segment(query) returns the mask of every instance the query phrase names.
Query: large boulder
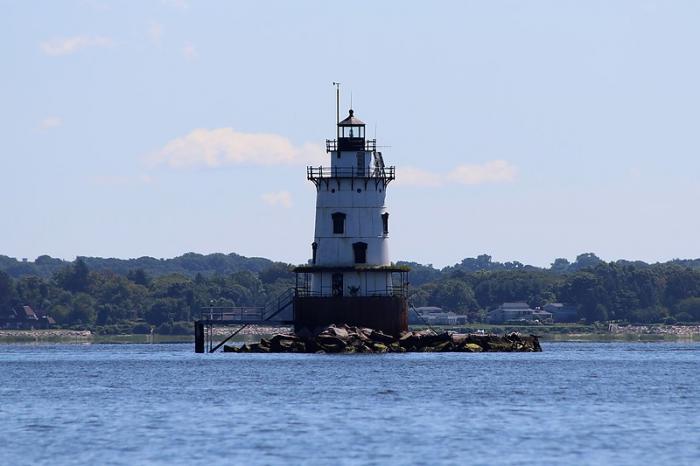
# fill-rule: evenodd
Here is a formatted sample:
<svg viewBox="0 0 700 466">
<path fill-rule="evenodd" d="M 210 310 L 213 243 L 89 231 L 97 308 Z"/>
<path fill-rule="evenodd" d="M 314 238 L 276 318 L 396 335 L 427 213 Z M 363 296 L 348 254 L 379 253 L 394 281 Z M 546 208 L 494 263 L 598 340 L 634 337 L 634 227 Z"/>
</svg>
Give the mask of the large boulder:
<svg viewBox="0 0 700 466">
<path fill-rule="evenodd" d="M 369 339 L 373 341 L 382 343 L 389 344 L 395 341 L 394 337 L 386 334 L 378 330 L 372 330 L 369 335 Z"/>
<path fill-rule="evenodd" d="M 318 334 L 321 335 L 327 336 L 331 336 L 336 337 L 343 340 L 349 338 L 350 334 L 347 328 L 343 326 L 339 327 L 335 326 L 336 325 L 331 325 Z"/>
<path fill-rule="evenodd" d="M 295 343 L 302 340 L 298 336 L 290 334 L 278 334 L 273 336 L 270 340 L 269 345 L 272 351 L 277 352 L 285 352 L 285 350 L 289 350 L 293 347 Z"/>
<path fill-rule="evenodd" d="M 319 348 L 325 351 L 325 352 L 334 353 L 342 352 L 347 346 L 347 342 L 344 340 L 335 336 L 319 334 L 315 340 Z"/>
</svg>

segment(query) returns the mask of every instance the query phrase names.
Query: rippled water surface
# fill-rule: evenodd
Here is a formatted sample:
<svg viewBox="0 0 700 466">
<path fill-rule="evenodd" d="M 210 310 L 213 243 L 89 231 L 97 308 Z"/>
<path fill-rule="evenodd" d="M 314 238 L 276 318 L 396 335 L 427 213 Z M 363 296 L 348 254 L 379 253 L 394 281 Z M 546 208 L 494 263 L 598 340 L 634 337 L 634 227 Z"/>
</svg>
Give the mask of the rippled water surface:
<svg viewBox="0 0 700 466">
<path fill-rule="evenodd" d="M 0 451 L 2 464 L 427 464 L 699 464 L 700 456 L 700 343 L 545 343 L 543 354 L 478 354 L 328 355 L 192 354 L 192 345 L 0 345 Z"/>
</svg>

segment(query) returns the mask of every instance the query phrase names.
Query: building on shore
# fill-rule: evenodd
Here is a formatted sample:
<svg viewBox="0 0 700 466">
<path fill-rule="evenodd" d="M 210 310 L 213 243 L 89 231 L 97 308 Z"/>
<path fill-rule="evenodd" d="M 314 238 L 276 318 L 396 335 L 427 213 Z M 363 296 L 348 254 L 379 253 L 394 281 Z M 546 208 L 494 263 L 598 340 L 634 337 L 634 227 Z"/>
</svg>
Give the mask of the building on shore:
<svg viewBox="0 0 700 466">
<path fill-rule="evenodd" d="M 576 322 L 579 320 L 578 313 L 576 306 L 568 304 L 562 303 L 549 303 L 542 307 L 546 311 L 552 314 L 552 318 L 554 322 Z"/>
<path fill-rule="evenodd" d="M 425 306 L 413 308 L 413 312 L 409 312 L 409 325 L 463 325 L 467 323 L 467 317 L 464 315 L 457 314 L 451 311 L 444 311 L 442 308 L 433 306 Z"/>
<path fill-rule="evenodd" d="M 392 265 L 389 254 L 390 214 L 385 202 L 387 189 L 391 181 L 395 179 L 395 166 L 386 166 L 381 152 L 377 151 L 376 140 L 366 138 L 365 123 L 356 117 L 351 109 L 347 118 L 337 123 L 337 138 L 326 142 L 326 151 L 330 157 L 329 166 L 307 167 L 307 179 L 313 183 L 317 191 L 314 239 L 310 247 L 311 258 L 307 264 L 296 268 L 296 289 L 293 306 L 295 329 L 315 328 L 333 323 L 342 323 L 373 328 L 394 334 L 407 330 L 408 309 L 406 296 L 408 268 Z"/>
<path fill-rule="evenodd" d="M 516 323 L 552 323 L 552 314 L 544 310 L 530 308 L 528 304 L 524 302 L 508 302 L 502 304 L 488 313 L 488 322 L 493 324 Z"/>
<path fill-rule="evenodd" d="M 50 328 L 56 324 L 55 320 L 45 312 L 41 311 L 35 311 L 30 305 L 23 305 L 17 310 L 11 308 L 4 313 L 0 314 L 0 328 L 13 329 L 43 329 Z"/>
</svg>

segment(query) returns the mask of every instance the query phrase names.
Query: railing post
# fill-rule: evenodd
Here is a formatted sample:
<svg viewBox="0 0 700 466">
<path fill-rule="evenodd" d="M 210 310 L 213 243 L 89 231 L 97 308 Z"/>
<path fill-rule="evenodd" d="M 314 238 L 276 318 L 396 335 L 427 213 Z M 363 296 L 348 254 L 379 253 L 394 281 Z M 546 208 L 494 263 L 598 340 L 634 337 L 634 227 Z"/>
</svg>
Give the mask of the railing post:
<svg viewBox="0 0 700 466">
<path fill-rule="evenodd" d="M 195 353 L 204 353 L 204 327 L 203 323 L 200 319 L 199 321 L 195 321 L 194 325 L 195 337 Z"/>
</svg>

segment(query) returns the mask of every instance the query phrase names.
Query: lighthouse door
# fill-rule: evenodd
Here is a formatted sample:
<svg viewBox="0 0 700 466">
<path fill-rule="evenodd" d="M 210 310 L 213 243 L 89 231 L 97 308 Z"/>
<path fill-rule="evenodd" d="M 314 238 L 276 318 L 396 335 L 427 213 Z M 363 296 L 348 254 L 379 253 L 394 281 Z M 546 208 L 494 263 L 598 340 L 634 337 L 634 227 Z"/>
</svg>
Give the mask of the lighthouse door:
<svg viewBox="0 0 700 466">
<path fill-rule="evenodd" d="M 343 296 L 343 273 L 334 273 L 332 276 L 332 296 L 339 297 Z"/>
</svg>

